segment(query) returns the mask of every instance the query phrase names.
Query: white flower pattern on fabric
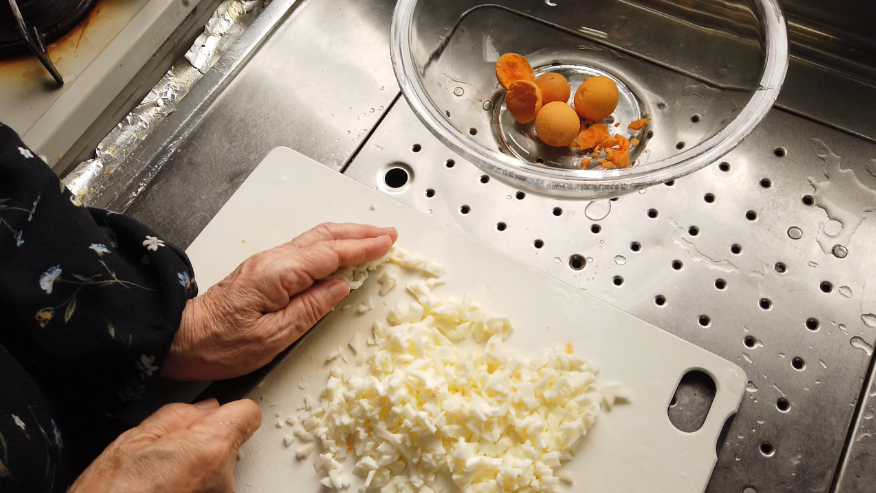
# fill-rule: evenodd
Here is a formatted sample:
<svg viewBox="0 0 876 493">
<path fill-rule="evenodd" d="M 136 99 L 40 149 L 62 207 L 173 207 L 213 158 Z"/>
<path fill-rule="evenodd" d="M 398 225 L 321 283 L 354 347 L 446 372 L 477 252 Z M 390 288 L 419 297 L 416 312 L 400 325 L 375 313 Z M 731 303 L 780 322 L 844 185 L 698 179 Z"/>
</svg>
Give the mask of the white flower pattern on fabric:
<svg viewBox="0 0 876 493">
<path fill-rule="evenodd" d="M 97 256 L 101 256 L 105 253 L 110 253 L 110 252 L 106 247 L 105 245 L 101 244 L 92 244 L 88 247 L 94 251 L 99 255 Z"/>
<path fill-rule="evenodd" d="M 21 155 L 25 158 L 30 159 L 34 157 L 33 153 L 29 150 L 29 149 L 21 147 L 17 147 Z"/>
<path fill-rule="evenodd" d="M 50 268 L 44 273 L 41 276 L 39 282 L 40 286 L 47 294 L 51 294 L 53 289 L 53 285 L 56 280 L 61 276 L 62 270 L 59 265 Z"/>
<path fill-rule="evenodd" d="M 70 200 L 73 205 L 79 207 L 83 206 L 78 196 L 74 194 L 70 196 Z"/>
<path fill-rule="evenodd" d="M 158 367 L 152 365 L 155 359 L 154 356 L 141 355 L 140 360 L 136 362 L 136 366 L 141 373 L 141 379 L 145 380 L 147 377 L 151 377 L 154 371 L 158 370 Z"/>
<path fill-rule="evenodd" d="M 12 414 L 14 415 L 11 415 L 16 425 L 26 432 L 26 426 L 24 422 L 16 415 Z"/>
<path fill-rule="evenodd" d="M 156 237 L 150 236 L 146 236 L 146 240 L 144 240 L 142 244 L 149 250 L 153 251 L 157 251 L 159 247 L 165 246 L 164 242 Z"/>
<path fill-rule="evenodd" d="M 56 424 L 53 419 L 50 419 L 53 428 L 54 434 L 55 443 L 60 451 L 64 450 L 63 449 L 63 440 L 60 432 Z"/>
<path fill-rule="evenodd" d="M 16 235 L 14 237 L 16 241 L 16 247 L 20 247 L 24 242 L 22 238 L 23 231 L 18 231 Z"/>
</svg>

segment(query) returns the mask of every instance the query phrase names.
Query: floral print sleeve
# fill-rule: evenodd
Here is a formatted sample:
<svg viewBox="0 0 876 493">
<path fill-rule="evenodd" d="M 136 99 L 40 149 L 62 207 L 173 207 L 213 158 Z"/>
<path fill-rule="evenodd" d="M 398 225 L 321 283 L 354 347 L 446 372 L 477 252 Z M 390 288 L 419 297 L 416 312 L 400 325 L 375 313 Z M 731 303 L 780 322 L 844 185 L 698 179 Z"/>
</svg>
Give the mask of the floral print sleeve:
<svg viewBox="0 0 876 493">
<path fill-rule="evenodd" d="M 0 124 L 0 322 L 0 359 L 11 357 L 32 377 L 54 407 L 72 406 L 110 413 L 124 409 L 140 398 L 149 383 L 157 378 L 176 333 L 186 301 L 198 292 L 187 256 L 141 223 L 122 215 L 86 207 L 64 187 L 50 168 L 23 144 L 14 131 Z M 4 480 L 16 474 L 5 465 L 6 454 L 12 454 L 2 438 L 10 419 L 0 395 L 0 489 L 4 491 Z M 0 383 L 0 394 L 10 388 Z"/>
</svg>

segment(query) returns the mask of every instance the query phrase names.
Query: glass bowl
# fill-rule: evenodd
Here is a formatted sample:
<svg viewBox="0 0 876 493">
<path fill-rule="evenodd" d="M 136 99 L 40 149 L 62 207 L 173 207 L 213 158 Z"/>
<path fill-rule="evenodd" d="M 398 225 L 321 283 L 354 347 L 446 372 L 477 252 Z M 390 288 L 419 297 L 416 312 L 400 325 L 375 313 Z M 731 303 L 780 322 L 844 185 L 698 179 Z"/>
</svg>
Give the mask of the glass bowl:
<svg viewBox="0 0 876 493">
<path fill-rule="evenodd" d="M 788 66 L 788 44 L 785 21 L 777 0 L 497 0 L 486 4 L 475 0 L 398 0 L 391 30 L 391 55 L 396 76 L 411 109 L 439 140 L 476 165 L 523 188 L 559 196 L 590 198 L 618 194 L 678 178 L 715 161 L 735 147 L 758 124 L 776 100 Z M 548 147 L 536 137 L 533 124 L 521 125 L 512 118 L 504 103 L 505 91 L 496 80 L 495 65 L 500 55 L 511 52 L 526 56 L 538 76 L 556 71 L 570 80 L 572 98 L 584 78 L 602 74 L 613 79 L 619 88 L 619 105 L 607 120 L 609 131 L 638 139 L 629 156 L 633 166 L 622 169 L 604 169 L 597 161 L 582 170 L 583 149 Z M 649 117 L 649 123 L 639 131 L 627 130 L 628 122 Z"/>
</svg>

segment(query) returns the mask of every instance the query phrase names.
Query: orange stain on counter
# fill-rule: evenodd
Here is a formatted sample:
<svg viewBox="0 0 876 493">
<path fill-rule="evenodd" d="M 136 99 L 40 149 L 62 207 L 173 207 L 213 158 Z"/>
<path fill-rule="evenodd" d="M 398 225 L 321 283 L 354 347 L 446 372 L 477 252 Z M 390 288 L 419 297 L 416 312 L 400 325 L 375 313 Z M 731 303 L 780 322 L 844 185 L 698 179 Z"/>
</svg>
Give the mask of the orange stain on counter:
<svg viewBox="0 0 876 493">
<path fill-rule="evenodd" d="M 574 349 L 572 344 L 571 342 L 567 342 L 565 345 L 565 353 L 568 354 L 572 354 L 574 353 Z"/>
</svg>

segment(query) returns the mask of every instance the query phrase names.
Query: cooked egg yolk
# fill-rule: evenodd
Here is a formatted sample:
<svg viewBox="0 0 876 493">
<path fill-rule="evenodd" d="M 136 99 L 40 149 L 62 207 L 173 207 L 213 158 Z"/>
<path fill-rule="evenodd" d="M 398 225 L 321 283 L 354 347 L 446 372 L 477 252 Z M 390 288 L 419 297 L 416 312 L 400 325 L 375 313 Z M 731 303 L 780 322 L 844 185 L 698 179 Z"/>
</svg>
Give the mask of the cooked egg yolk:
<svg viewBox="0 0 876 493">
<path fill-rule="evenodd" d="M 543 100 L 543 104 L 547 104 L 556 101 L 567 103 L 571 94 L 571 89 L 565 77 L 557 73 L 546 73 L 535 80 L 535 84 L 541 89 Z"/>
<path fill-rule="evenodd" d="M 584 149 L 592 149 L 596 148 L 606 139 L 610 137 L 607 129 L 607 125 L 603 124 L 594 124 L 580 133 L 577 139 L 578 146 Z"/>
<path fill-rule="evenodd" d="M 619 98 L 617 86 L 613 80 L 607 77 L 601 76 L 587 78 L 579 87 L 575 95 L 574 101 L 575 109 L 580 116 L 588 120 L 597 121 L 603 120 L 612 114 L 617 106 Z"/>
<path fill-rule="evenodd" d="M 650 120 L 650 118 L 646 118 L 644 119 L 636 120 L 630 123 L 627 128 L 629 129 L 636 130 L 641 130 Z"/>
<path fill-rule="evenodd" d="M 538 136 L 545 144 L 556 147 L 561 147 L 568 146 L 576 137 L 580 128 L 580 122 L 577 114 L 568 104 L 560 102 L 553 102 L 543 106 L 536 117 L 535 122 L 535 129 Z"/>
<path fill-rule="evenodd" d="M 505 98 L 506 105 L 509 111 L 519 123 L 524 124 L 528 123 L 534 120 L 537 114 L 542 108 L 543 96 L 542 91 L 535 83 L 523 80 L 519 80 L 512 83 L 509 88 Z"/>
<path fill-rule="evenodd" d="M 535 78 L 533 70 L 526 58 L 520 55 L 513 53 L 508 53 L 501 56 L 496 64 L 496 75 L 499 82 L 504 89 L 508 90 L 513 82 L 520 80 L 524 80 L 534 82 Z"/>
</svg>

